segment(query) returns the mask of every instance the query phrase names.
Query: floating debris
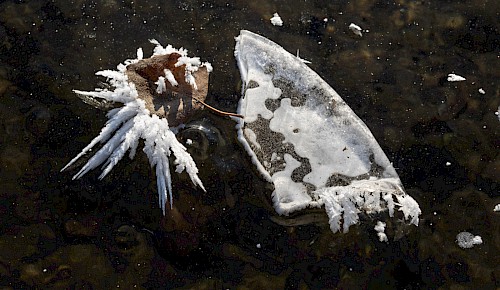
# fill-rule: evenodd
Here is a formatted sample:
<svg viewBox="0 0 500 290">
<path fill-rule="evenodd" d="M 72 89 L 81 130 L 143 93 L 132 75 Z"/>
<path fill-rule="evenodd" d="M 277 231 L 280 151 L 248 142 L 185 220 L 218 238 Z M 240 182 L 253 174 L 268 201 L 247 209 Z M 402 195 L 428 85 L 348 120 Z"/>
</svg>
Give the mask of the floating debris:
<svg viewBox="0 0 500 290">
<path fill-rule="evenodd" d="M 379 221 L 377 221 L 377 223 L 375 227 L 374 228 L 377 233 L 378 238 L 379 236 L 379 241 L 382 242 L 388 242 L 388 239 L 386 234 L 385 233 L 386 223 Z"/>
<path fill-rule="evenodd" d="M 98 136 L 60 171 L 68 169 L 71 165 L 92 149 L 98 143 L 105 143 L 72 178 L 77 180 L 91 170 L 103 164 L 103 170 L 98 179 L 104 178 L 129 150 L 131 160 L 135 155 L 140 139 L 144 139 L 144 152 L 148 157 L 151 166 L 156 168 L 159 204 L 164 214 L 168 191 L 170 205 L 172 208 L 172 190 L 169 157 L 172 153 L 175 157 L 176 173 L 186 171 L 194 184 L 205 190 L 198 176 L 198 169 L 193 159 L 176 137 L 177 128 L 171 126 L 181 126 L 183 122 L 197 110 L 201 108 L 208 91 L 208 76 L 212 69 L 210 63 L 202 63 L 198 57 L 188 57 L 186 49 L 175 49 L 170 45 L 163 47 L 155 40 L 150 41 L 156 45 L 152 58 L 144 59 L 142 49 L 138 49 L 137 58 L 128 60 L 117 66 L 117 70 L 106 70 L 97 72 L 96 75 L 105 77 L 114 90 L 103 89 L 99 88 L 94 91 L 73 91 L 90 98 L 101 99 L 114 103 L 122 103 L 123 106 L 110 110 L 107 115 L 109 119 Z"/>
<path fill-rule="evenodd" d="M 451 73 L 449 74 L 448 75 L 447 81 L 452 82 L 464 81 L 467 79 L 461 76 L 456 74 Z"/>
<path fill-rule="evenodd" d="M 396 209 L 402 211 L 404 218 L 417 226 L 421 211 L 416 201 L 405 193 L 400 180 L 394 168 L 367 127 L 332 88 L 304 63 L 275 43 L 259 35 L 243 30 L 237 38 L 235 53 L 243 84 L 242 95 L 237 112 L 245 117 L 237 121 L 238 139 L 250 155 L 259 172 L 275 187 L 272 197 L 276 213 L 286 215 L 308 208 L 324 207 L 328 215 L 331 230 L 347 232 L 350 226 L 359 222 L 359 212 L 376 213 L 387 209 L 391 217 Z"/>
<path fill-rule="evenodd" d="M 482 238 L 479 236 L 475 236 L 471 233 L 469 232 L 460 232 L 456 237 L 456 241 L 459 246 L 460 247 L 464 249 L 471 248 L 475 246 L 475 245 L 479 245 L 483 243 Z"/>
<path fill-rule="evenodd" d="M 283 22 L 281 18 L 278 14 L 279 13 L 274 13 L 273 17 L 270 19 L 271 23 L 275 26 L 282 26 L 283 24 Z"/>
<path fill-rule="evenodd" d="M 348 28 L 355 34 L 361 37 L 363 36 L 362 32 L 362 28 L 359 26 L 353 23 L 351 23 Z"/>
</svg>

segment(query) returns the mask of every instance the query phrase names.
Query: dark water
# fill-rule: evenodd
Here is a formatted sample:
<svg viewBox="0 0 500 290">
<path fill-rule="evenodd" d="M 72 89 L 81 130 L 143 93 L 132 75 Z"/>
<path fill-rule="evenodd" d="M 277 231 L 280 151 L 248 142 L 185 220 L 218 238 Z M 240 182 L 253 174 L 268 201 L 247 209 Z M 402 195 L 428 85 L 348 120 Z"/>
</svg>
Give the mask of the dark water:
<svg viewBox="0 0 500 290">
<path fill-rule="evenodd" d="M 3 1 L 0 6 L 0 287 L 7 289 L 48 288 L 79 289 L 137 288 L 254 289 L 395 288 L 494 289 L 500 287 L 500 213 L 492 210 L 499 203 L 500 159 L 499 95 L 500 7 L 497 1 L 228 1 L 52 1 Z M 188 136 L 210 144 L 193 153 L 208 193 L 195 190 L 186 175 L 173 175 L 175 208 L 164 217 L 157 205 L 156 177 L 142 151 L 132 161 L 125 157 L 104 180 L 98 181 L 98 170 L 72 182 L 70 173 L 58 171 L 99 133 L 106 120 L 105 112 L 83 103 L 71 89 L 91 90 L 103 80 L 93 76 L 97 70 L 112 69 L 127 58 L 135 57 L 137 47 L 142 47 L 147 57 L 153 48 L 148 39 L 186 49 L 214 65 L 207 102 L 227 111 L 235 111 L 239 95 L 239 76 L 233 55 L 234 39 L 242 28 L 262 34 L 313 63 L 309 65 L 335 89 L 370 128 L 398 172 L 408 192 L 420 203 L 422 214 L 419 227 L 398 227 L 401 231 L 388 232 L 390 243 L 379 243 L 372 226 L 374 216 L 344 234 L 332 234 L 324 220 L 313 213 L 295 218 L 315 222 L 284 226 L 268 203 L 272 188 L 257 175 L 242 148 L 237 144 L 233 121 L 205 112 L 195 118 L 213 131 L 209 137 L 194 131 Z M 454 239 L 462 230 L 481 236 L 484 243 L 469 249 L 460 249 Z M 368 31 L 360 38 L 346 28 L 352 21 Z M 283 28 L 271 25 L 269 19 L 277 11 L 285 22 Z M 446 82 L 448 72 L 466 76 L 466 82 Z M 395 218 L 386 222 L 395 226 L 399 221 Z"/>
</svg>

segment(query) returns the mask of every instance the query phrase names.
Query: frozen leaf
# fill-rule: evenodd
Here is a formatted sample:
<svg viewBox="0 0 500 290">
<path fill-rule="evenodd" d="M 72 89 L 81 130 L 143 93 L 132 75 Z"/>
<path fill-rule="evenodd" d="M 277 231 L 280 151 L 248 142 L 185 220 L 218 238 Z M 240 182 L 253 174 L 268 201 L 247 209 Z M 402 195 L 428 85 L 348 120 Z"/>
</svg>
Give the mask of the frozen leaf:
<svg viewBox="0 0 500 290">
<path fill-rule="evenodd" d="M 208 76 L 213 67 L 208 63 L 201 63 L 199 58 L 187 57 L 187 51 L 182 49 L 177 50 L 171 46 L 163 47 L 158 42 L 153 40 L 156 45 L 153 56 L 144 60 L 142 49 L 137 50 L 137 59 L 130 59 L 119 65 L 116 70 L 104 70 L 95 74 L 106 77 L 109 84 L 106 88 L 93 91 L 75 91 L 90 103 L 102 108 L 101 104 L 122 103 L 123 106 L 110 110 L 107 115 L 109 119 L 98 136 L 61 170 L 65 170 L 99 143 L 104 144 L 72 178 L 77 180 L 91 170 L 101 166 L 103 170 L 98 179 L 103 179 L 128 152 L 131 159 L 135 156 L 140 139 L 144 140 L 144 151 L 156 173 L 159 198 L 159 204 L 165 215 L 165 207 L 168 199 L 171 207 L 173 200 L 169 159 L 173 152 L 176 173 L 186 171 L 194 184 L 205 190 L 198 176 L 198 169 L 194 161 L 186 149 L 177 139 L 171 127 L 180 125 L 196 110 L 201 108 L 208 91 Z"/>
<path fill-rule="evenodd" d="M 359 222 L 359 212 L 374 213 L 387 210 L 390 216 L 394 215 L 395 209 L 401 211 L 404 218 L 417 226 L 420 209 L 415 200 L 405 193 L 395 170 L 370 131 L 335 91 L 304 63 L 272 41 L 248 31 L 241 31 L 236 44 L 236 57 L 243 83 L 242 97 L 237 111 L 245 117 L 237 125 L 239 139 L 264 177 L 275 186 L 272 198 L 276 212 L 281 215 L 287 215 L 306 208 L 325 207 L 332 232 L 347 231 L 350 226 Z"/>
<path fill-rule="evenodd" d="M 126 74 L 129 81 L 135 85 L 139 98 L 145 101 L 146 107 L 152 114 L 167 118 L 170 126 L 176 126 L 185 121 L 194 111 L 203 107 L 203 105 L 200 101 L 205 101 L 208 91 L 208 85 L 209 73 L 206 66 L 200 66 L 201 64 L 197 58 L 189 58 L 174 52 L 167 55 L 157 55 L 150 58 L 141 60 L 127 66 Z"/>
</svg>

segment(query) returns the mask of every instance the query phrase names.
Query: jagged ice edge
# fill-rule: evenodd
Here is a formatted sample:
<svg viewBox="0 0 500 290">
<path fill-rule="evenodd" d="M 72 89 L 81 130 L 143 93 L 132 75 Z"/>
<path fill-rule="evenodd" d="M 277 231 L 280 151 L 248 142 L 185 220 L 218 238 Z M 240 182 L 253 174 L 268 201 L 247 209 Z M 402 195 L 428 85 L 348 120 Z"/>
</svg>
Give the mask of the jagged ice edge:
<svg viewBox="0 0 500 290">
<path fill-rule="evenodd" d="M 333 233 L 340 231 L 341 225 L 344 233 L 348 232 L 350 226 L 359 223 L 359 214 L 361 210 L 367 213 L 377 213 L 387 209 L 390 217 L 394 217 L 394 209 L 396 208 L 403 213 L 404 218 L 417 226 L 419 221 L 418 217 L 421 213 L 418 203 L 409 195 L 405 193 L 400 186 L 398 178 L 383 178 L 376 180 L 357 180 L 346 186 L 336 186 L 319 189 L 313 192 L 319 203 L 318 205 L 324 204 L 329 220 L 330 228 Z M 396 202 L 394 200 L 395 196 Z"/>
</svg>

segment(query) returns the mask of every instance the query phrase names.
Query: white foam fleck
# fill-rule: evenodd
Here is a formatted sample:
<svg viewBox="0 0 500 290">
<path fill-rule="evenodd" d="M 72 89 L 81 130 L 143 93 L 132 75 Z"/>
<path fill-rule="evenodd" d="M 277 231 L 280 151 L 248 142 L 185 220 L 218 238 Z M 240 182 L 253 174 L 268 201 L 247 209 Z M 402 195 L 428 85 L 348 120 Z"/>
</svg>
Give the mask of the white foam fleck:
<svg viewBox="0 0 500 290">
<path fill-rule="evenodd" d="M 388 239 L 386 234 L 385 233 L 386 223 L 379 221 L 377 221 L 377 223 L 375 227 L 374 228 L 377 233 L 378 238 L 379 236 L 379 241 L 382 242 L 388 242 Z"/>
<path fill-rule="evenodd" d="M 483 243 L 482 238 L 479 236 L 474 236 L 472 233 L 463 231 L 465 232 L 460 232 L 456 237 L 456 241 L 460 248 L 466 249 L 474 247 L 475 245 L 479 245 Z"/>
<path fill-rule="evenodd" d="M 362 28 L 359 26 L 353 23 L 351 23 L 348 28 L 355 34 L 361 37 L 362 37 Z"/>
<path fill-rule="evenodd" d="M 447 81 L 452 82 L 464 81 L 467 79 L 461 76 L 456 74 L 451 73 L 449 74 L 448 75 Z"/>
<path fill-rule="evenodd" d="M 282 26 L 283 24 L 283 22 L 281 18 L 278 14 L 279 13 L 274 13 L 272 18 L 270 19 L 271 23 L 275 26 Z"/>
</svg>

